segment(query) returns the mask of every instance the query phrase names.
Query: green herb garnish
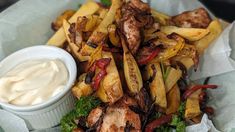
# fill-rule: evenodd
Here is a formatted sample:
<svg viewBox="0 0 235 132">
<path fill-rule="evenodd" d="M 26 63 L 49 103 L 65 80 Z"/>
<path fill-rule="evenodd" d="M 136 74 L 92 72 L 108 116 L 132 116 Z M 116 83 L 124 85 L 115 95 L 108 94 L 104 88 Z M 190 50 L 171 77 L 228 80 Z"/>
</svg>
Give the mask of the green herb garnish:
<svg viewBox="0 0 235 132">
<path fill-rule="evenodd" d="M 101 3 L 106 6 L 111 6 L 111 4 L 112 4 L 110 0 L 101 0 Z"/>
<path fill-rule="evenodd" d="M 76 110 L 76 114 L 77 113 L 79 117 L 82 116 L 88 116 L 88 115 L 92 109 L 96 108 L 99 104 L 100 106 L 101 101 L 96 98 L 97 97 L 91 96 L 85 96 L 87 97 L 82 97 L 77 101 L 75 106 Z"/>
<path fill-rule="evenodd" d="M 96 98 L 97 97 L 91 96 L 85 96 L 87 97 L 82 97 L 76 102 L 75 109 L 70 112 L 64 116 L 63 117 L 60 122 L 61 124 L 61 130 L 64 132 L 72 132 L 76 127 L 77 129 L 77 122 L 76 124 L 75 120 L 80 117 L 84 117 L 88 116 L 88 115 L 92 109 L 93 109 L 100 105 L 101 101 Z"/>
</svg>

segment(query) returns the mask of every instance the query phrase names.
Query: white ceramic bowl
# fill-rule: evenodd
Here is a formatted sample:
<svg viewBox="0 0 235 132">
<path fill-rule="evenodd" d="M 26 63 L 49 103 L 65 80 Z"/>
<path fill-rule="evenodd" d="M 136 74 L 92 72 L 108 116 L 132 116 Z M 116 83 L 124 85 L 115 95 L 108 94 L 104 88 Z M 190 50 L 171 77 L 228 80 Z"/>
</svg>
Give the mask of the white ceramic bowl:
<svg viewBox="0 0 235 132">
<path fill-rule="evenodd" d="M 52 127 L 59 124 L 61 117 L 73 109 L 75 99 L 72 95 L 70 90 L 76 79 L 77 73 L 77 69 L 76 64 L 74 60 L 71 55 L 62 49 L 56 47 L 50 46 L 42 45 L 40 46 L 36 46 L 25 48 L 14 53 L 4 59 L 0 64 L 0 76 L 1 76 L 8 71 L 17 65 L 23 62 L 28 60 L 41 59 L 45 58 L 46 59 L 59 59 L 64 62 L 66 66 L 69 73 L 69 79 L 66 85 L 64 90 L 48 100 L 42 103 L 36 105 L 30 106 L 18 106 L 6 103 L 0 103 L 2 108 L 15 114 L 19 116 L 24 119 L 26 123 L 29 130 L 38 129 L 42 129 Z"/>
</svg>

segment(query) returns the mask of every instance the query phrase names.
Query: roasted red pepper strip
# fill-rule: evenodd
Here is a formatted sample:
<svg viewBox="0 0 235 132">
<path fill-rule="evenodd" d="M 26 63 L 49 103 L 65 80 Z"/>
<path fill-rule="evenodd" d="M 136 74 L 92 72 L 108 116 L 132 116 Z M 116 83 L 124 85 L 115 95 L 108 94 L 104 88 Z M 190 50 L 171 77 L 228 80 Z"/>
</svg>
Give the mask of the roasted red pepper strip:
<svg viewBox="0 0 235 132">
<path fill-rule="evenodd" d="M 109 64 L 111 60 L 111 58 L 101 58 L 103 59 L 96 60 L 90 70 L 92 71 L 95 70 L 96 66 L 97 67 L 101 70 L 100 71 L 93 79 L 92 82 L 92 86 L 94 90 L 97 90 L 99 86 L 100 82 L 105 76 L 106 74 L 107 76 L 106 68 Z"/>
<path fill-rule="evenodd" d="M 218 87 L 217 85 L 197 85 L 191 88 L 186 90 L 183 95 L 183 99 L 186 99 L 192 94 L 196 91 L 200 89 L 205 89 L 209 88 L 214 89 Z"/>
<path fill-rule="evenodd" d="M 101 70 L 95 77 L 92 82 L 93 89 L 96 90 L 97 90 L 101 81 L 104 77 L 106 74 L 107 76 L 107 72 L 105 70 Z"/>
<path fill-rule="evenodd" d="M 107 67 L 111 60 L 111 58 L 102 58 L 98 60 L 95 62 L 95 65 L 99 68 L 103 70 L 105 70 L 106 66 Z"/>
<path fill-rule="evenodd" d="M 151 50 L 153 51 L 146 56 L 144 55 L 139 57 L 139 59 L 137 59 L 138 64 L 140 65 L 144 65 L 151 61 L 152 60 L 157 56 L 160 51 L 160 48 L 156 48 L 155 50 Z"/>
<path fill-rule="evenodd" d="M 157 119 L 151 122 L 146 126 L 145 131 L 146 132 L 153 132 L 154 129 L 161 126 L 162 125 L 171 121 L 172 119 L 172 115 L 171 114 L 169 115 L 164 115 Z"/>
</svg>

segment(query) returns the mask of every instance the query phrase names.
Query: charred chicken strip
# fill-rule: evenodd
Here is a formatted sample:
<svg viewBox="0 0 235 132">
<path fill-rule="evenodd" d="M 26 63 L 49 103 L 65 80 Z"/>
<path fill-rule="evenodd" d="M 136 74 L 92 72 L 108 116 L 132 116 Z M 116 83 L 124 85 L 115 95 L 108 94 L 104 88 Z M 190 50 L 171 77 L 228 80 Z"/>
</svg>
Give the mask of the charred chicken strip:
<svg viewBox="0 0 235 132">
<path fill-rule="evenodd" d="M 121 30 L 126 38 L 127 44 L 128 42 L 128 47 L 132 54 L 135 54 L 137 51 L 140 45 L 141 41 L 141 30 L 148 27 L 151 27 L 154 22 L 150 12 L 150 7 L 145 3 L 139 0 L 131 0 L 131 1 L 124 5 L 121 10 L 122 12 L 121 26 Z"/>
<path fill-rule="evenodd" d="M 141 130 L 141 123 L 139 115 L 132 111 L 128 106 L 133 105 L 137 104 L 136 103 L 132 98 L 128 97 L 123 97 L 122 99 L 118 101 L 115 105 L 109 106 L 106 110 L 106 112 L 104 116 L 102 126 L 101 124 L 100 132 L 124 132 L 128 124 L 130 131 L 136 132 L 140 132 Z"/>
<path fill-rule="evenodd" d="M 171 20 L 175 25 L 180 27 L 197 28 L 207 28 L 211 21 L 211 17 L 210 19 L 208 12 L 203 8 L 200 8 L 196 9 L 192 11 L 187 11 L 180 14 L 172 17 Z"/>
<path fill-rule="evenodd" d="M 87 120 L 88 126 L 91 127 L 95 125 L 99 120 L 101 117 L 103 113 L 103 109 L 100 107 L 98 107 L 94 109 L 89 113 Z"/>
</svg>

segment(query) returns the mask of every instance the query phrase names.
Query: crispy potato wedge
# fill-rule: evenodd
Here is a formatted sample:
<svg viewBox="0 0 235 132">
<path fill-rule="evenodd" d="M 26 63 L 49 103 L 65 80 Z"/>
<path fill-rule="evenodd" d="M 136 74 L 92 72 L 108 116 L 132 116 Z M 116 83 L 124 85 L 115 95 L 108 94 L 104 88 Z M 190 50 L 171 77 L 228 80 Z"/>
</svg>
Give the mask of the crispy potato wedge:
<svg viewBox="0 0 235 132">
<path fill-rule="evenodd" d="M 126 43 L 124 39 L 121 39 L 122 42 L 123 52 L 124 50 L 123 55 L 124 71 L 124 73 L 128 88 L 131 94 L 135 94 L 139 92 L 143 86 L 143 83 L 141 73 L 137 64 L 134 57 L 133 57 L 131 53 L 128 49 L 126 45 Z"/>
<path fill-rule="evenodd" d="M 169 34 L 176 33 L 185 38 L 189 40 L 190 41 L 196 41 L 201 39 L 207 35 L 210 31 L 209 29 L 195 28 L 184 28 L 173 26 L 162 26 L 161 29 L 161 31 L 169 35 Z"/>
<path fill-rule="evenodd" d="M 210 31 L 210 33 L 206 36 L 198 41 L 197 41 L 194 43 L 196 47 L 198 53 L 201 55 L 212 42 L 214 40 L 219 36 L 222 31 L 222 28 L 220 23 L 219 20 L 215 20 L 213 21 L 209 24 L 209 25 L 207 29 L 211 30 Z M 192 58 L 188 57 L 183 57 L 181 58 L 176 58 L 183 64 L 184 64 L 187 69 L 190 69 L 194 64 L 194 60 L 193 62 Z"/>
<path fill-rule="evenodd" d="M 118 35 L 116 29 L 117 31 L 117 28 L 115 24 L 111 24 L 113 25 L 109 25 L 108 29 L 109 35 L 109 39 L 113 45 L 117 47 L 121 47 L 120 38 Z"/>
<path fill-rule="evenodd" d="M 179 51 L 182 50 L 185 44 L 185 42 L 183 38 L 177 35 L 174 35 L 174 40 L 178 41 L 177 42 L 176 45 L 170 47 L 166 49 L 159 53 L 160 54 L 151 61 L 153 62 L 160 62 L 171 58 L 172 57 L 176 56 Z M 166 41 L 162 41 L 167 43 L 169 42 Z"/>
<path fill-rule="evenodd" d="M 95 28 L 99 18 L 97 15 L 87 15 L 89 16 L 85 16 L 87 17 L 87 21 L 85 27 L 83 31 L 86 32 L 93 31 Z"/>
<path fill-rule="evenodd" d="M 64 11 L 60 16 L 58 16 L 54 22 L 52 22 L 51 26 L 54 31 L 56 31 L 62 27 L 63 25 L 63 21 L 64 19 L 67 20 L 73 16 L 75 12 L 74 10 L 68 10 Z"/>
<path fill-rule="evenodd" d="M 89 64 L 88 62 L 88 67 L 91 67 L 95 61 L 101 59 L 102 57 L 102 46 L 101 45 L 97 47 L 91 55 L 89 61 L 88 60 Z"/>
<path fill-rule="evenodd" d="M 147 73 L 152 74 L 148 76 L 150 76 L 153 77 L 155 73 L 155 76 L 149 86 L 150 88 L 150 93 L 152 97 L 153 101 L 154 100 L 156 104 L 163 108 L 166 108 L 167 107 L 166 92 L 164 83 L 162 73 L 160 66 L 160 64 L 156 62 L 157 63 L 151 63 L 147 65 L 146 70 L 147 68 Z M 154 74 L 153 68 L 154 66 L 156 74 L 155 72 Z"/>
<path fill-rule="evenodd" d="M 178 86 L 177 84 L 172 87 L 174 88 L 170 88 L 172 89 L 167 93 L 167 105 L 166 114 L 172 114 L 177 112 L 180 105 L 180 91 Z"/>
<path fill-rule="evenodd" d="M 100 8 L 98 12 L 99 16 L 100 19 L 104 19 L 104 18 L 108 12 L 108 9 L 104 8 Z"/>
<path fill-rule="evenodd" d="M 107 103 L 111 104 L 115 103 L 118 100 L 123 96 L 123 93 L 122 86 L 118 71 L 113 57 L 111 53 L 109 52 L 102 52 L 102 57 L 105 58 L 111 58 L 111 60 L 110 64 L 106 67 L 107 74 L 101 82 L 100 86 L 96 93 L 99 98 L 104 102 L 109 102 Z"/>
<path fill-rule="evenodd" d="M 82 43 L 81 42 L 80 46 L 76 45 L 75 43 L 71 42 L 70 38 L 68 34 L 69 34 L 69 29 L 70 25 L 65 19 L 63 22 L 63 27 L 66 38 L 69 44 L 70 49 L 73 56 L 77 59 L 82 62 L 82 61 L 86 61 L 89 60 L 90 57 L 89 56 L 85 56 L 81 55 L 80 51 L 79 53 L 80 47 L 82 47 Z"/>
<path fill-rule="evenodd" d="M 185 113 L 185 118 L 187 119 L 191 119 L 200 115 L 201 113 L 199 101 L 199 95 L 201 92 L 201 90 L 198 90 L 195 92 L 187 98 L 186 102 Z"/>
<path fill-rule="evenodd" d="M 86 75 L 85 73 L 81 75 L 80 74 L 79 81 L 72 87 L 72 91 L 73 95 L 77 97 L 78 99 L 82 96 L 86 96 L 90 95 L 93 91 L 92 87 L 91 86 L 91 85 L 85 83 L 85 79 Z"/>
<path fill-rule="evenodd" d="M 82 5 L 79 9 L 69 20 L 70 23 L 72 23 L 76 22 L 77 18 L 77 17 L 82 16 L 90 15 L 95 13 L 100 7 L 99 6 L 96 2 L 90 1 Z M 58 47 L 62 47 L 65 41 L 66 41 L 66 37 L 64 31 L 64 30 L 65 29 L 61 28 L 48 40 L 47 44 L 50 45 L 56 46 Z"/>
<path fill-rule="evenodd" d="M 196 48 L 200 55 L 201 54 L 202 54 L 207 47 L 208 49 L 208 47 L 211 43 L 211 42 L 217 38 L 218 38 L 218 37 L 222 31 L 222 27 L 220 22 L 218 21 L 220 20 L 216 20 L 212 21 L 209 25 L 207 29 L 211 32 L 206 36 L 198 41 L 195 42 L 195 44 Z"/>
<path fill-rule="evenodd" d="M 165 14 L 153 9 L 151 9 L 151 13 L 155 20 L 161 24 L 162 25 L 167 25 L 169 20 L 171 17 Z"/>
<path fill-rule="evenodd" d="M 165 86 L 167 94 L 173 87 L 175 85 L 182 75 L 182 71 L 180 69 L 176 69 L 171 67 L 169 71 L 168 75 L 165 81 Z"/>
<path fill-rule="evenodd" d="M 112 0 L 112 4 L 108 12 L 97 28 L 96 28 L 88 40 L 87 43 L 98 45 L 105 43 L 105 41 L 108 35 L 108 26 L 113 23 L 113 22 L 115 19 L 115 15 L 118 8 L 120 8 L 121 4 L 122 4 L 121 0 Z M 83 50 L 82 49 L 82 53 L 85 52 L 84 54 L 86 54 L 90 55 L 94 50 L 95 49 L 88 45 L 85 45 L 84 48 L 86 49 L 90 49 L 89 51 Z M 89 47 L 91 48 L 88 48 Z"/>
</svg>

